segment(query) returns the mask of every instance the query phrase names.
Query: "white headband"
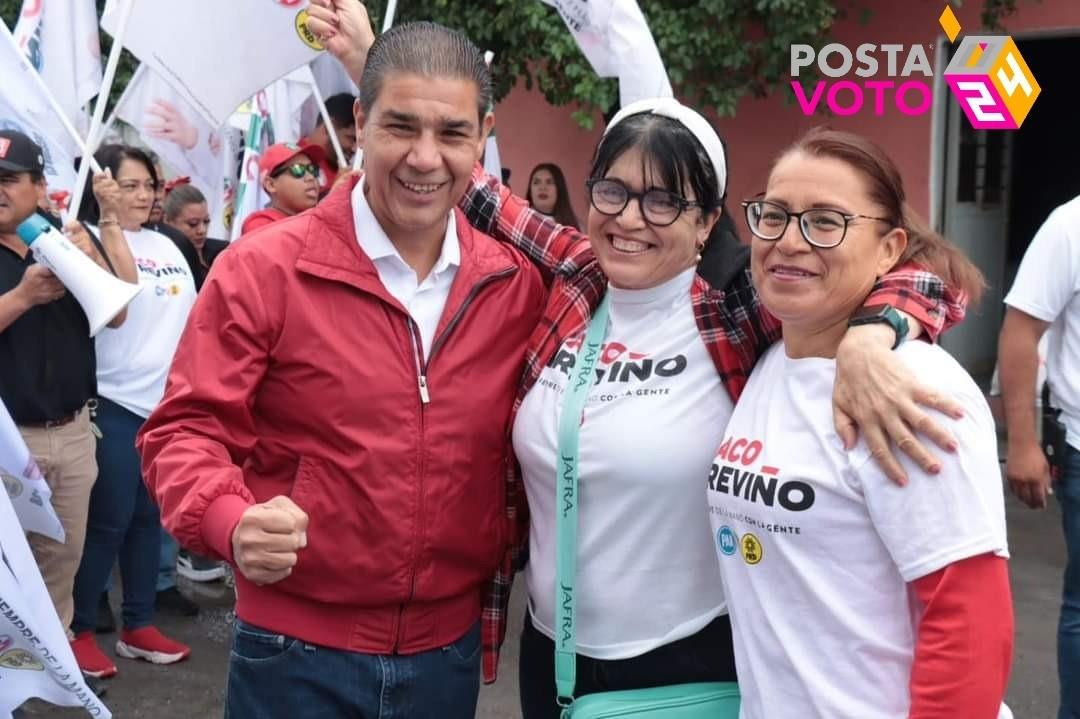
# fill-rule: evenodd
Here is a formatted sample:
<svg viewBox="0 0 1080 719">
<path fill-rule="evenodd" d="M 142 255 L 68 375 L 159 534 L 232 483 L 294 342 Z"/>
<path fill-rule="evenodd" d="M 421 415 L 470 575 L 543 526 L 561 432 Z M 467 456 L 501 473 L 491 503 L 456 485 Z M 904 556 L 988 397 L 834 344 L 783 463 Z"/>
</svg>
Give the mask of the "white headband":
<svg viewBox="0 0 1080 719">
<path fill-rule="evenodd" d="M 659 97 L 640 100 L 624 107 L 615 115 L 605 130 L 605 135 L 620 122 L 630 116 L 643 113 L 661 115 L 678 121 L 698 140 L 705 150 L 714 168 L 718 184 L 719 196 L 723 197 L 726 191 L 727 169 L 725 152 L 720 138 L 707 120 L 694 110 L 669 97 Z"/>
</svg>

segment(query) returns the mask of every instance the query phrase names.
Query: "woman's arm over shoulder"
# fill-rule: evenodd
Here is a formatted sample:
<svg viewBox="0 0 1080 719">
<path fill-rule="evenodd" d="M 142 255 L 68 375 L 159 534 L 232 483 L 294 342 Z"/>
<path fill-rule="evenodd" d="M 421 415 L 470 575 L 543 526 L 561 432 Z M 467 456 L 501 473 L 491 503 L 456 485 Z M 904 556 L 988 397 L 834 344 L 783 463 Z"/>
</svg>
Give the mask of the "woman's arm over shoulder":
<svg viewBox="0 0 1080 719">
<path fill-rule="evenodd" d="M 889 479 L 864 441 L 848 454 L 875 531 L 887 547 L 900 574 L 909 582 L 937 571 L 951 563 L 987 552 L 1007 557 L 1007 546 L 1003 488 L 997 452 L 997 435 L 989 408 L 977 385 L 953 358 L 938 346 L 922 343 L 908 343 L 894 353 L 914 375 L 924 379 L 933 390 L 949 397 L 964 409 L 961 417 L 951 417 L 932 409 L 926 412 L 935 421 L 946 427 L 955 439 L 955 451 L 942 455 L 936 475 L 921 468 L 913 459 L 901 453 L 898 460 L 910 481 L 902 487 Z"/>
<path fill-rule="evenodd" d="M 594 258 L 587 237 L 574 228 L 559 225 L 550 218 L 532 209 L 525 200 L 515 195 L 497 179 L 485 173 L 482 166 L 476 164 L 468 189 L 459 204 L 471 226 L 499 241 L 510 244 L 525 254 L 541 271 L 549 282 L 556 275 L 574 274 Z"/>
</svg>

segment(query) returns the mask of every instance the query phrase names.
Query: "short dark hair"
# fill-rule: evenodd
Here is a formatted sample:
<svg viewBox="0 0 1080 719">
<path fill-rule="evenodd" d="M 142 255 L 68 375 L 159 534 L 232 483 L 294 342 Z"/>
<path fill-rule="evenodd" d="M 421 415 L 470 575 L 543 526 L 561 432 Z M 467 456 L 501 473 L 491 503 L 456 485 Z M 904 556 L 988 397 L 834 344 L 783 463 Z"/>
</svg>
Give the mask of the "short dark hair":
<svg viewBox="0 0 1080 719">
<path fill-rule="evenodd" d="M 702 214 L 706 215 L 720 208 L 723 202 L 715 169 L 705 149 L 690 130 L 676 120 L 665 116 L 644 112 L 623 119 L 605 134 L 596 149 L 589 174 L 590 178 L 602 178 L 626 151 L 637 148 L 642 154 L 646 169 L 651 167 L 656 181 L 662 184 L 663 188 L 682 195 L 687 185 L 693 190 L 696 202 L 701 203 Z"/>
<path fill-rule="evenodd" d="M 490 73 L 481 51 L 462 33 L 431 22 L 423 21 L 397 25 L 378 36 L 369 51 L 360 84 L 360 103 L 365 114 L 370 114 L 387 75 L 394 72 L 412 73 L 427 77 L 459 78 L 473 81 L 478 89 L 478 114 L 482 119 L 491 106 L 493 97 Z"/>
<path fill-rule="evenodd" d="M 93 155 L 102 170 L 109 169 L 114 178 L 118 175 L 119 169 L 124 160 L 133 160 L 144 165 L 156 186 L 160 182 L 150 155 L 141 149 L 130 145 L 114 144 L 102 145 Z M 84 187 L 83 196 L 78 219 L 84 222 L 96 225 L 100 219 L 100 208 L 93 192 L 92 182 L 88 181 Z"/>
<path fill-rule="evenodd" d="M 167 194 L 163 202 L 163 212 L 166 219 L 175 219 L 187 205 L 205 203 L 206 199 L 203 193 L 196 187 L 190 184 L 183 184 L 175 187 Z"/>
<path fill-rule="evenodd" d="M 356 97 L 348 93 L 338 93 L 325 100 L 326 109 L 334 128 L 351 127 L 355 121 L 353 111 Z M 316 123 L 317 128 L 324 124 L 323 114 L 319 113 Z"/>
</svg>

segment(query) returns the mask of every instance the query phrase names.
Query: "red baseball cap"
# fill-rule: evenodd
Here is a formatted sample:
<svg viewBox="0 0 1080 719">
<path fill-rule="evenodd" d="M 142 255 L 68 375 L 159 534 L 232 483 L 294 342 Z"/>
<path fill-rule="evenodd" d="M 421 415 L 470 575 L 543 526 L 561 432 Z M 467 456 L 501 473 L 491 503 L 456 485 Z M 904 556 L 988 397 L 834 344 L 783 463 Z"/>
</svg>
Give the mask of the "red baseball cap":
<svg viewBox="0 0 1080 719">
<path fill-rule="evenodd" d="M 308 156 L 313 163 L 320 164 L 325 162 L 325 153 L 322 148 L 316 145 L 310 145 L 302 147 L 292 143 L 278 143 L 267 148 L 262 154 L 259 161 L 259 169 L 261 175 L 271 174 L 280 167 L 297 156 L 302 154 Z"/>
</svg>

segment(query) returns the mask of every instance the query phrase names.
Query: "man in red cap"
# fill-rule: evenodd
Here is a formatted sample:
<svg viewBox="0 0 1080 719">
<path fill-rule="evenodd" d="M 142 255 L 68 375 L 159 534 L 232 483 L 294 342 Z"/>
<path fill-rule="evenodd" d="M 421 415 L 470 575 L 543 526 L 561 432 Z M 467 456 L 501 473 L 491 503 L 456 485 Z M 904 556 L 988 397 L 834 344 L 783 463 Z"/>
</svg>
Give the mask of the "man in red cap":
<svg viewBox="0 0 1080 719">
<path fill-rule="evenodd" d="M 242 227 L 242 235 L 314 207 L 318 201 L 320 192 L 319 175 L 319 165 L 325 162 L 325 153 L 317 146 L 310 145 L 304 148 L 291 143 L 280 143 L 271 146 L 264 152 L 259 162 L 260 179 L 262 187 L 271 199 L 270 205 L 264 209 L 250 214 L 245 220 Z"/>
</svg>

